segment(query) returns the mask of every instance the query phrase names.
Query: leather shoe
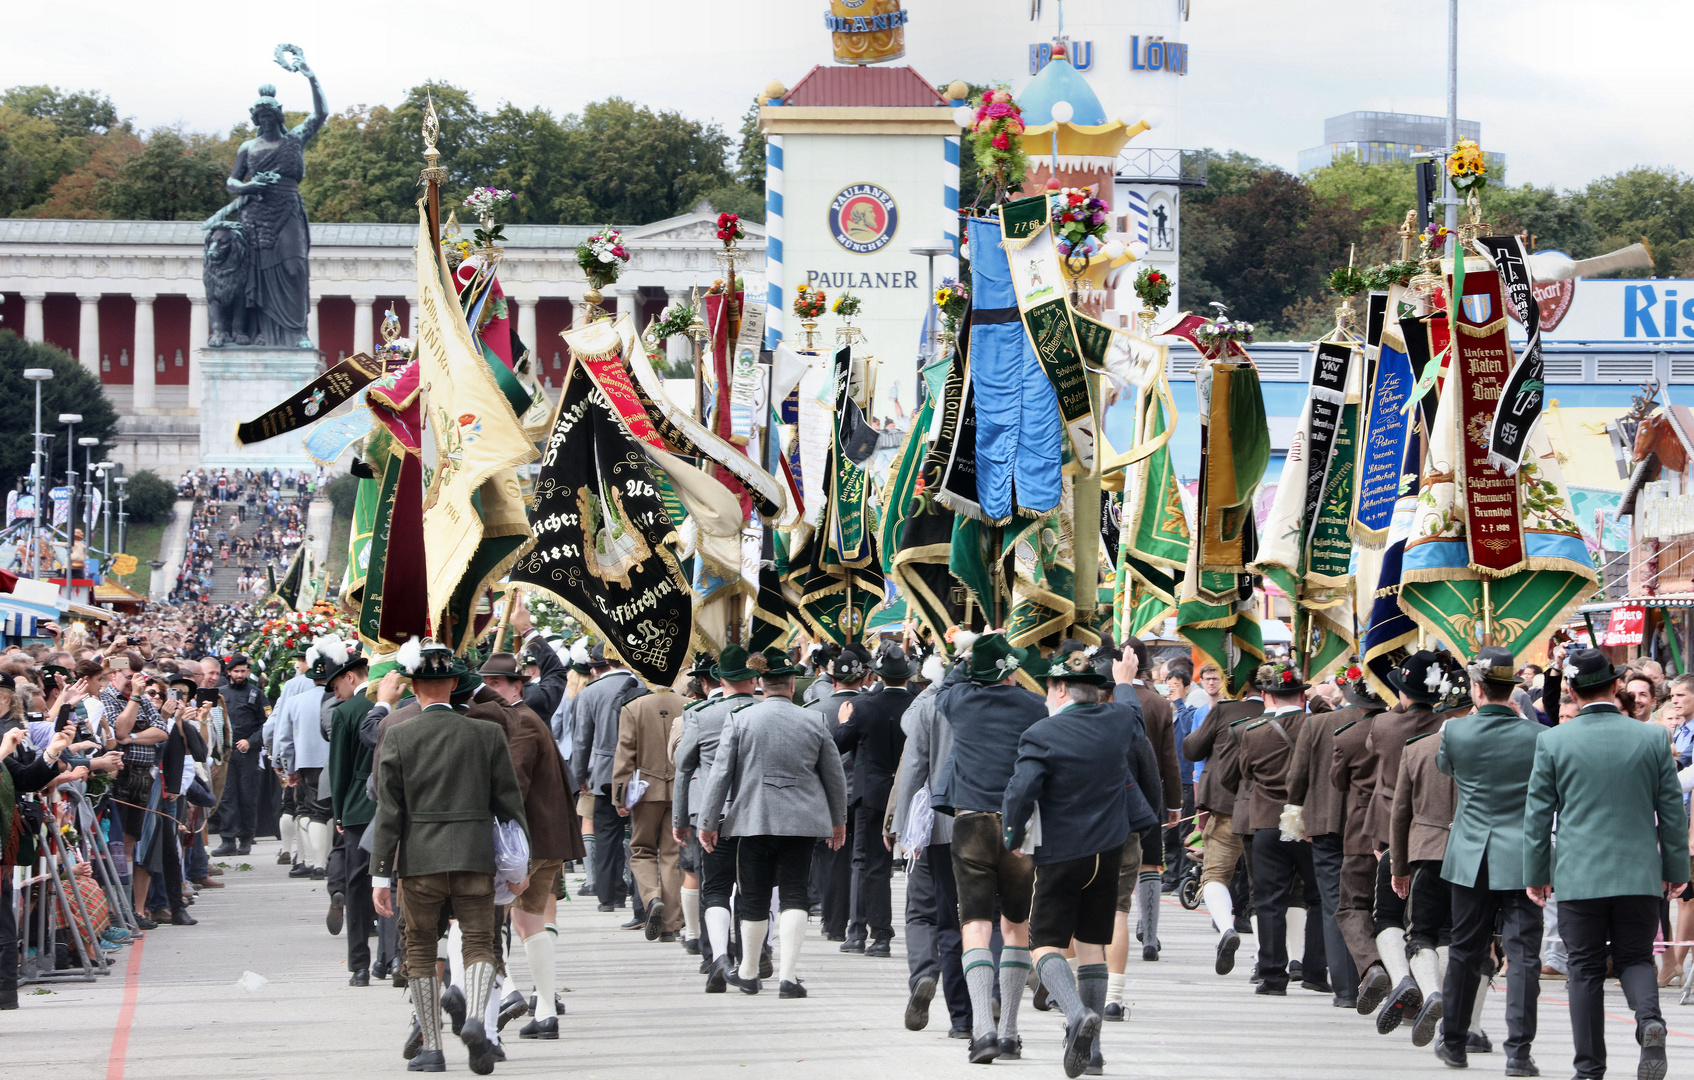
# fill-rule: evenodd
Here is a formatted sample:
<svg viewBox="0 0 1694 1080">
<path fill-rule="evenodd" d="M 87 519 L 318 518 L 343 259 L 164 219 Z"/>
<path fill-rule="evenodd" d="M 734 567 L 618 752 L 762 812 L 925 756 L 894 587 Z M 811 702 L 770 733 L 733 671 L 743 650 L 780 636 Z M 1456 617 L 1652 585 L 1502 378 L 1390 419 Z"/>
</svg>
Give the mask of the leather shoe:
<svg viewBox="0 0 1694 1080">
<path fill-rule="evenodd" d="M 185 926 L 197 925 L 198 920 L 191 916 L 185 907 L 180 907 L 173 910 L 171 914 L 170 921 L 172 925 Z"/>
<path fill-rule="evenodd" d="M 1642 1048 L 1637 1071 L 1637 1080 L 1663 1080 L 1667 1069 L 1666 1049 L 1667 1029 L 1662 1020 L 1648 1020 L 1641 1028 L 1638 1036 Z"/>
<path fill-rule="evenodd" d="M 213 876 L 215 877 L 224 875 L 224 870 L 220 867 L 214 865 L 209 867 L 207 872 L 209 876 Z"/>
<path fill-rule="evenodd" d="M 1440 1025 L 1443 1010 L 1442 997 L 1439 992 L 1433 992 L 1424 1001 L 1416 1016 L 1412 1033 L 1412 1044 L 1417 1047 L 1426 1046 L 1432 1041 Z"/>
<path fill-rule="evenodd" d="M 466 1021 L 466 999 L 462 989 L 455 985 L 447 987 L 440 997 L 441 1008 L 449 1016 L 452 1033 L 456 1036 L 461 1035 Z"/>
<path fill-rule="evenodd" d="M 139 912 L 136 917 L 136 923 L 139 929 L 144 931 L 154 929 L 158 926 L 158 922 Z"/>
<path fill-rule="evenodd" d="M 1486 1032 L 1478 1030 L 1473 1030 L 1468 1033 L 1467 1052 L 1473 1054 L 1493 1052 L 1493 1046 Z"/>
<path fill-rule="evenodd" d="M 1048 991 L 1044 984 L 1038 982 L 1034 992 L 1032 1004 L 1037 1011 L 1045 1012 L 1050 1011 L 1054 1008 Z"/>
<path fill-rule="evenodd" d="M 339 935 L 343 927 L 345 898 L 343 893 L 335 892 L 331 896 L 329 909 L 327 913 L 325 922 L 327 931 L 333 936 Z"/>
<path fill-rule="evenodd" d="M 390 973 L 390 968 L 388 964 L 379 959 L 372 964 L 371 971 L 372 979 L 379 982 L 386 981 Z"/>
<path fill-rule="evenodd" d="M 536 1040 L 558 1040 L 558 1022 L 556 1017 L 532 1020 L 521 1028 L 519 1034 L 521 1039 Z"/>
<path fill-rule="evenodd" d="M 1127 1019 L 1127 1012 L 1124 1006 L 1119 1002 L 1108 1002 L 1104 1007 L 1102 1017 L 1104 1021 L 1115 1022 L 1121 1022 Z"/>
<path fill-rule="evenodd" d="M 370 985 L 371 979 L 369 970 L 361 970 L 353 973 L 349 979 L 349 985 L 354 986 L 365 987 Z"/>
<path fill-rule="evenodd" d="M 823 935 L 827 941 L 840 943 L 846 941 L 846 935 L 843 933 L 835 933 L 825 930 Z"/>
<path fill-rule="evenodd" d="M 251 841 L 242 841 L 238 843 L 235 854 L 239 856 L 251 855 Z"/>
<path fill-rule="evenodd" d="M 285 850 L 278 852 L 276 860 L 277 865 L 290 865 L 292 862 L 292 854 Z"/>
<path fill-rule="evenodd" d="M 647 906 L 644 924 L 645 937 L 649 941 L 656 941 L 663 929 L 662 924 L 665 911 L 665 906 L 662 900 L 656 899 Z"/>
<path fill-rule="evenodd" d="M 1378 964 L 1373 963 L 1366 971 L 1361 979 L 1356 1001 L 1356 1009 L 1359 1014 L 1368 1016 L 1375 1012 L 1392 988 L 1392 981 L 1385 968 Z"/>
<path fill-rule="evenodd" d="M 728 983 L 735 986 L 745 994 L 750 995 L 755 995 L 759 993 L 761 988 L 760 978 L 745 979 L 741 977 L 737 969 L 729 969 L 726 963 L 725 979 Z"/>
<path fill-rule="evenodd" d="M 216 848 L 209 853 L 210 857 L 226 857 L 236 855 L 238 851 L 237 844 L 232 840 L 226 839 Z"/>
<path fill-rule="evenodd" d="M 1154 962 L 1158 961 L 1160 952 L 1160 946 L 1155 944 L 1153 945 L 1145 945 L 1143 948 L 1143 962 Z"/>
<path fill-rule="evenodd" d="M 992 1031 L 978 1038 L 973 1038 L 968 1049 L 968 1060 L 974 1064 L 989 1064 L 1000 1055 L 999 1039 L 996 1033 Z"/>
<path fill-rule="evenodd" d="M 1300 985 L 1303 989 L 1318 993 L 1334 993 L 1327 979 L 1323 978 L 1316 979 L 1303 979 Z"/>
<path fill-rule="evenodd" d="M 726 992 L 726 988 L 729 977 L 729 961 L 727 956 L 722 956 L 715 960 L 708 974 L 704 992 L 711 994 L 720 994 Z"/>
<path fill-rule="evenodd" d="M 1540 1071 L 1532 1056 L 1527 1056 L 1521 1059 L 1507 1059 L 1505 1070 L 1505 1075 L 1511 1077 L 1534 1077 L 1540 1075 Z"/>
<path fill-rule="evenodd" d="M 1010 1036 L 999 1040 L 1000 1058 L 1008 1060 L 1021 1060 L 1021 1036 Z"/>
<path fill-rule="evenodd" d="M 1356 1009 L 1357 1002 L 1355 998 L 1349 998 L 1336 994 L 1332 1000 L 1332 1006 L 1337 1008 L 1346 1009 Z"/>
<path fill-rule="evenodd" d="M 935 993 L 937 982 L 934 976 L 924 976 L 918 980 L 909 997 L 904 1019 L 905 1029 L 912 1031 L 922 1031 L 928 1024 L 930 1006 Z"/>
<path fill-rule="evenodd" d="M 481 1017 L 470 1017 L 466 1021 L 459 1035 L 467 1049 L 471 1071 L 479 1075 L 487 1075 L 492 1072 L 495 1062 L 495 1046 L 487 1037 Z"/>
<path fill-rule="evenodd" d="M 1090 1010 L 1074 1025 L 1067 1027 L 1063 1060 L 1063 1066 L 1066 1076 L 1073 1079 L 1081 1075 L 1088 1066 L 1092 1057 L 1094 1040 L 1098 1032 L 1101 1019 L 1098 1014 Z"/>
<path fill-rule="evenodd" d="M 661 931 L 657 940 L 661 943 L 676 943 L 679 939 L 679 934 L 675 932 L 665 931 Z"/>
<path fill-rule="evenodd" d="M 407 1039 L 403 1046 L 402 1053 L 403 1058 L 408 1061 L 412 1060 L 418 1055 L 422 1048 L 422 1032 L 415 1015 L 412 1020 L 410 1031 Z"/>
<path fill-rule="evenodd" d="M 759 960 L 758 975 L 759 979 L 768 979 L 772 977 L 774 970 L 773 953 L 768 940 L 761 948 Z"/>
<path fill-rule="evenodd" d="M 559 994 L 555 991 L 554 998 L 554 1016 L 563 1018 L 566 1014 L 566 1007 Z M 527 999 L 527 1014 L 532 1017 L 536 1014 L 536 995 L 532 993 Z"/>
<path fill-rule="evenodd" d="M 625 930 L 644 929 L 647 924 L 647 920 L 643 918 L 633 918 L 621 924 L 620 928 Z"/>
<path fill-rule="evenodd" d="M 1240 934 L 1232 927 L 1223 933 L 1216 948 L 1215 971 L 1220 976 L 1229 974 L 1233 969 L 1235 962 L 1235 955 L 1240 945 Z"/>
<path fill-rule="evenodd" d="M 1456 1051 L 1449 1048 L 1448 1044 L 1443 1040 L 1436 1043 L 1435 1052 L 1437 1059 L 1450 1068 L 1459 1069 L 1468 1068 L 1468 1063 L 1465 1051 L 1461 1050 Z"/>
<path fill-rule="evenodd" d="M 840 947 L 839 951 L 845 953 L 864 953 L 867 947 L 865 938 L 861 937 L 848 937 Z"/>
<path fill-rule="evenodd" d="M 956 1027 L 950 1027 L 948 1034 L 948 1039 L 963 1040 L 969 1040 L 971 1037 L 971 1031 L 969 1027 Z"/>
<path fill-rule="evenodd" d="M 1384 1001 L 1376 1016 L 1376 1031 L 1382 1035 L 1389 1034 L 1410 1016 L 1415 1017 L 1417 1010 L 1421 1008 L 1423 1001 L 1421 992 L 1414 980 L 1408 975 L 1400 981 Z"/>
<path fill-rule="evenodd" d="M 683 947 L 686 954 L 693 955 L 701 955 L 701 949 L 699 938 L 688 938 L 683 941 Z"/>
<path fill-rule="evenodd" d="M 327 869 L 324 867 L 312 867 L 310 876 L 314 880 L 323 880 L 327 878 Z"/>
<path fill-rule="evenodd" d="M 445 1061 L 443 1052 L 439 1050 L 431 1051 L 421 1051 L 407 1063 L 407 1071 L 430 1072 L 445 1072 Z"/>
<path fill-rule="evenodd" d="M 792 980 L 782 980 L 779 987 L 779 998 L 788 999 L 807 998 L 808 992 L 798 979 Z"/>
<path fill-rule="evenodd" d="M 864 948 L 863 953 L 865 956 L 886 958 L 891 957 L 891 939 L 879 938 L 874 940 Z"/>
<path fill-rule="evenodd" d="M 194 881 L 195 885 L 202 889 L 209 888 L 225 888 L 224 883 L 215 880 L 210 877 L 205 877 Z"/>
<path fill-rule="evenodd" d="M 308 865 L 304 863 L 297 863 L 292 866 L 287 876 L 292 879 L 311 878 L 313 874 L 312 868 Z"/>
<path fill-rule="evenodd" d="M 519 991 L 513 990 L 502 999 L 497 1018 L 497 1031 L 503 1031 L 510 1021 L 524 1015 L 528 1012 L 528 1003 L 526 997 Z"/>
<path fill-rule="evenodd" d="M 601 903 L 597 905 L 597 911 L 602 912 L 610 912 L 615 910 L 615 905 L 607 903 Z"/>
<path fill-rule="evenodd" d="M 1287 997 L 1287 992 L 1286 985 L 1278 985 L 1268 982 L 1261 982 L 1255 989 L 1255 994 L 1262 996 L 1280 996 Z"/>
</svg>

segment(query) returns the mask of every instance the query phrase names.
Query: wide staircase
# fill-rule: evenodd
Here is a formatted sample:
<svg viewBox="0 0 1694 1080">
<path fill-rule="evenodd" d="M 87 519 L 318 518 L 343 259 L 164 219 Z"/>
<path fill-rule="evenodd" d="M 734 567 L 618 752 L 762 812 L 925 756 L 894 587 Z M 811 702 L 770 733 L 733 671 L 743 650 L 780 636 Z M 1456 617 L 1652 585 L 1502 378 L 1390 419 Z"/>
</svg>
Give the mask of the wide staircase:
<svg viewBox="0 0 1694 1080">
<path fill-rule="evenodd" d="M 244 560 L 239 559 L 232 553 L 228 566 L 224 566 L 221 559 L 213 557 L 213 579 L 211 601 L 216 605 L 253 601 L 254 596 L 250 591 L 244 594 L 238 589 L 238 581 L 245 566 L 254 565 L 262 575 L 267 564 L 273 566 L 276 577 L 280 580 L 287 567 L 287 560 L 293 553 L 289 549 L 281 563 L 269 563 L 255 554 Z M 258 530 L 261 516 L 256 509 L 233 530 L 229 530 L 232 546 L 235 537 L 250 541 Z M 229 516 L 235 504 L 231 502 L 221 503 L 212 502 L 205 504 L 221 510 L 222 528 L 228 529 Z M 295 487 L 290 483 L 283 486 L 284 500 L 292 499 Z"/>
</svg>

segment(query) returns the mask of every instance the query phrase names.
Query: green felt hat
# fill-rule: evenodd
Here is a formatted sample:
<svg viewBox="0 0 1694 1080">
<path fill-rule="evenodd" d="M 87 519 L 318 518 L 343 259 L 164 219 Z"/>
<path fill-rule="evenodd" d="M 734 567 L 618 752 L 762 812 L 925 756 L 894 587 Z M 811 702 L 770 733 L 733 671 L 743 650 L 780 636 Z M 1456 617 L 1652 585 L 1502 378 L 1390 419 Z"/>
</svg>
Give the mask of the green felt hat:
<svg viewBox="0 0 1694 1080">
<path fill-rule="evenodd" d="M 1015 674 L 1018 669 L 1026 665 L 1028 658 L 1024 650 L 1012 646 L 1004 634 L 995 633 L 980 636 L 972 647 L 968 676 L 972 682 L 984 684 L 998 683 Z"/>
</svg>

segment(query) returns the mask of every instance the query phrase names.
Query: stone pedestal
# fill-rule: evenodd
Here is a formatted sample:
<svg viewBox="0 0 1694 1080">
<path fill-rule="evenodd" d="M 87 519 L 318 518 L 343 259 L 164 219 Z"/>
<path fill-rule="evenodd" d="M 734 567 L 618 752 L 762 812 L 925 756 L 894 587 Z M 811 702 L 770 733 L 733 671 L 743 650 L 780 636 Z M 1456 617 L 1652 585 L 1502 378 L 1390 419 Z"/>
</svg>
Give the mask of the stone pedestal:
<svg viewBox="0 0 1694 1080">
<path fill-rule="evenodd" d="M 237 424 L 255 419 L 305 386 L 320 373 L 320 357 L 314 349 L 237 346 L 196 350 L 195 361 L 200 371 L 200 460 L 205 468 L 279 468 L 298 469 L 315 467 L 301 444 L 307 427 L 249 446 L 239 446 L 234 438 Z"/>
</svg>

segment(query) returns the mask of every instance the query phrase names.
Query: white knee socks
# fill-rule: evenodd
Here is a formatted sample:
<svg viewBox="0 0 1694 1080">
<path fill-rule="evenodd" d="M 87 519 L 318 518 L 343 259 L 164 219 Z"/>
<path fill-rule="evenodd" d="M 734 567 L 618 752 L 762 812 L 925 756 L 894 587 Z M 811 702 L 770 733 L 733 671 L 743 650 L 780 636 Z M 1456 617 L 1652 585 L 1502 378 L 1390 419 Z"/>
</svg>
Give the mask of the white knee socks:
<svg viewBox="0 0 1694 1080">
<path fill-rule="evenodd" d="M 297 818 L 292 815 L 281 815 L 279 819 L 279 832 L 282 852 L 289 853 L 293 856 L 292 861 L 299 861 L 298 844 L 299 838 L 297 826 Z"/>
<path fill-rule="evenodd" d="M 1202 899 L 1221 937 L 1224 933 L 1233 929 L 1234 919 L 1232 895 L 1227 884 L 1220 882 L 1208 882 L 1202 886 Z"/>
<path fill-rule="evenodd" d="M 1122 1002 L 1126 983 L 1126 975 L 1122 973 L 1109 973 L 1107 979 L 1107 994 L 1106 999 L 1107 1003 Z"/>
<path fill-rule="evenodd" d="M 1391 927 L 1376 935 L 1376 944 L 1384 967 L 1395 986 L 1412 973 L 1406 956 L 1405 945 L 1405 933 L 1403 928 Z"/>
<path fill-rule="evenodd" d="M 308 826 L 308 833 L 310 844 L 306 856 L 308 863 L 315 868 L 326 868 L 331 842 L 330 824 L 312 821 Z"/>
<path fill-rule="evenodd" d="M 779 921 L 780 948 L 779 973 L 782 982 L 793 982 L 808 916 L 808 910 L 793 908 L 781 911 Z"/>
<path fill-rule="evenodd" d="M 769 925 L 769 919 L 763 920 L 741 920 L 742 957 L 739 971 L 741 979 L 754 979 L 758 977 L 761 953 Z"/>
<path fill-rule="evenodd" d="M 731 911 L 726 907 L 714 907 L 706 908 L 704 919 L 711 957 L 715 960 L 728 955 L 731 926 Z"/>
<path fill-rule="evenodd" d="M 1437 962 L 1437 977 L 1440 985 L 1444 985 L 1448 965 L 1449 951 L 1449 946 L 1438 946 L 1435 951 Z"/>
<path fill-rule="evenodd" d="M 1303 960 L 1305 947 L 1306 928 L 1306 909 L 1290 907 L 1287 911 L 1285 934 L 1286 956 L 1291 960 Z M 1308 973 L 1303 977 L 1317 978 L 1320 973 Z"/>
<path fill-rule="evenodd" d="M 699 890 L 684 887 L 680 891 L 680 899 L 684 922 L 684 940 L 694 940 L 700 936 L 700 911 Z"/>
<path fill-rule="evenodd" d="M 1485 972 L 1480 978 L 1469 1025 L 1469 1031 L 1481 1031 L 1483 1012 L 1490 986 L 1490 976 Z"/>
<path fill-rule="evenodd" d="M 447 959 L 449 967 L 449 985 L 457 985 L 463 990 L 465 986 L 464 978 L 463 937 L 458 920 L 453 920 L 450 925 L 447 941 Z"/>
<path fill-rule="evenodd" d="M 1438 972 L 1438 959 L 1435 948 L 1420 948 L 1410 956 L 1409 965 L 1411 973 L 1425 997 L 1439 993 L 1441 988 L 1441 984 Z"/>
<path fill-rule="evenodd" d="M 556 961 L 555 950 L 555 936 L 546 930 L 523 939 L 523 947 L 534 982 L 535 996 L 535 1019 L 540 1020 L 555 1016 Z"/>
<path fill-rule="evenodd" d="M 487 1036 L 492 1042 L 499 1043 L 498 1021 L 504 984 L 504 975 L 496 974 L 484 1011 L 484 1025 Z"/>
</svg>

